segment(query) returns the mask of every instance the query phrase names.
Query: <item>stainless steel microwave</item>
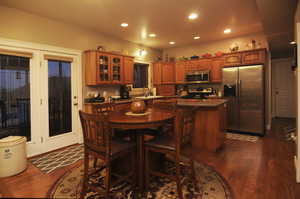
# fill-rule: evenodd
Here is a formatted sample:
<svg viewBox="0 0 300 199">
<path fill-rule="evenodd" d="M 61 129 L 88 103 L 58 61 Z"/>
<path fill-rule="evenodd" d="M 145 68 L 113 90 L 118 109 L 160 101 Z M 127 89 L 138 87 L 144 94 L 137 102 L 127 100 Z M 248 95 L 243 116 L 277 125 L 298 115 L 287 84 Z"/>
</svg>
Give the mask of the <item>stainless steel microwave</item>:
<svg viewBox="0 0 300 199">
<path fill-rule="evenodd" d="M 209 83 L 210 81 L 210 70 L 206 70 L 204 71 L 200 71 L 190 72 L 185 74 L 185 79 L 186 83 Z"/>
</svg>

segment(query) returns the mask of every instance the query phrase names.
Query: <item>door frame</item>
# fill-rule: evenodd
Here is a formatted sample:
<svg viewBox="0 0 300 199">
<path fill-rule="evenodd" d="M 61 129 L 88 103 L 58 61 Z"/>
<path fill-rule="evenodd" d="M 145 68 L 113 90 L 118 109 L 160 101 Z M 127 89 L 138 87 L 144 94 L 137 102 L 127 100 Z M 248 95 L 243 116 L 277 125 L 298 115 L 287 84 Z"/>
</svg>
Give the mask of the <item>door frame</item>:
<svg viewBox="0 0 300 199">
<path fill-rule="evenodd" d="M 82 89 L 83 85 L 82 80 L 82 51 L 73 49 L 64 48 L 43 44 L 9 39 L 0 37 L 0 48 L 10 50 L 26 52 L 33 53 L 33 57 L 30 61 L 30 67 L 35 66 L 40 66 L 42 61 L 41 56 L 42 52 L 51 53 L 61 53 L 66 55 L 75 56 L 77 64 L 77 69 L 75 73 L 77 77 L 76 78 L 78 83 L 77 87 L 78 105 L 78 110 L 82 110 L 83 106 L 83 98 Z M 36 88 L 34 89 L 30 89 L 30 96 L 39 96 L 36 98 L 32 98 L 31 109 L 31 123 L 36 123 L 32 127 L 32 131 L 31 135 L 34 135 L 34 139 L 27 143 L 27 156 L 29 157 L 37 155 L 46 152 L 41 145 L 40 133 L 38 132 L 42 130 L 40 119 L 41 110 L 37 107 L 33 106 L 40 103 L 41 96 L 39 90 L 41 90 Z M 82 129 L 81 128 L 79 117 L 77 115 L 77 119 L 75 121 L 77 124 L 75 129 L 73 130 L 77 132 L 77 143 L 83 143 Z M 40 81 L 38 75 L 35 75 L 32 81 L 36 82 Z M 40 71 L 39 69 L 35 71 Z"/>
</svg>

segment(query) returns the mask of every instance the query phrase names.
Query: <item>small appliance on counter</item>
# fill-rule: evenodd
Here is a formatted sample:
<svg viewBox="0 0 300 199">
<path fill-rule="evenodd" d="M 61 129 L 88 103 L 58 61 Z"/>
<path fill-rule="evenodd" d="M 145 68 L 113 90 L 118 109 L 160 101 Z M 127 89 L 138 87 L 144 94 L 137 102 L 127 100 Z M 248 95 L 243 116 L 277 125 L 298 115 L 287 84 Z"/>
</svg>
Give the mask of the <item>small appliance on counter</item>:
<svg viewBox="0 0 300 199">
<path fill-rule="evenodd" d="M 101 97 L 100 93 L 95 93 L 93 97 L 87 98 L 85 99 L 85 103 L 101 103 L 105 101 L 105 98 L 103 97 Z"/>
<path fill-rule="evenodd" d="M 124 85 L 121 85 L 120 88 L 120 99 L 130 99 L 129 93 L 129 89 L 128 86 Z"/>
</svg>

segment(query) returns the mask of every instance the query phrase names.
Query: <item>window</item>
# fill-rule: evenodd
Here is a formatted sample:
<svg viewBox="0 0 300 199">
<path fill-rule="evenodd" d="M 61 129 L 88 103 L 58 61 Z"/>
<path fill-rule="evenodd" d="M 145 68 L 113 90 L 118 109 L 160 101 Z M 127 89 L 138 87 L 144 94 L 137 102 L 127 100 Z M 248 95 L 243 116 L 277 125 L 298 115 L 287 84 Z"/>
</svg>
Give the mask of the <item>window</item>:
<svg viewBox="0 0 300 199">
<path fill-rule="evenodd" d="M 148 64 L 136 63 L 134 65 L 134 81 L 133 88 L 148 88 L 148 69 L 149 65 Z"/>
</svg>

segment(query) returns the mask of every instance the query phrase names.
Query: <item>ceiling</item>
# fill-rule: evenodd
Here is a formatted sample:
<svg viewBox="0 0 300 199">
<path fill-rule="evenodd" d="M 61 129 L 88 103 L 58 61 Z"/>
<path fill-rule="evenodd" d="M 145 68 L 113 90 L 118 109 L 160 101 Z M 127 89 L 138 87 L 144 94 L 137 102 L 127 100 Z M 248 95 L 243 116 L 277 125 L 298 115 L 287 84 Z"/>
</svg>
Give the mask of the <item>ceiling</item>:
<svg viewBox="0 0 300 199">
<path fill-rule="evenodd" d="M 294 27 L 295 19 L 294 19 L 297 6 L 299 0 L 256 0 L 259 13 L 262 23 L 264 31 L 272 53 L 272 57 L 284 57 L 291 56 L 293 52 L 292 45 L 289 43 L 294 40 Z"/>
<path fill-rule="evenodd" d="M 179 1 L 169 0 L 84 0 L 77 1 L 71 0 L 61 0 L 57 1 L 49 0 L 28 0 L 24 1 L 16 0 L 1 0 L 0 5 L 20 9 L 31 13 L 87 28 L 122 39 L 154 48 L 160 49 L 191 44 L 194 44 L 254 33 L 263 31 L 262 21 L 259 16 L 256 0 L 183 0 Z M 188 20 L 188 15 L 193 12 L 198 13 L 199 17 L 193 21 Z M 232 28 L 232 33 L 227 35 L 223 34 L 224 28 Z M 119 25 L 124 22 L 129 24 L 128 28 L 123 28 Z M 158 37 L 152 38 L 147 36 L 150 33 L 155 33 Z M 192 38 L 197 34 L 201 37 L 198 41 Z M 175 41 L 176 45 L 170 45 L 168 41 Z"/>
</svg>

